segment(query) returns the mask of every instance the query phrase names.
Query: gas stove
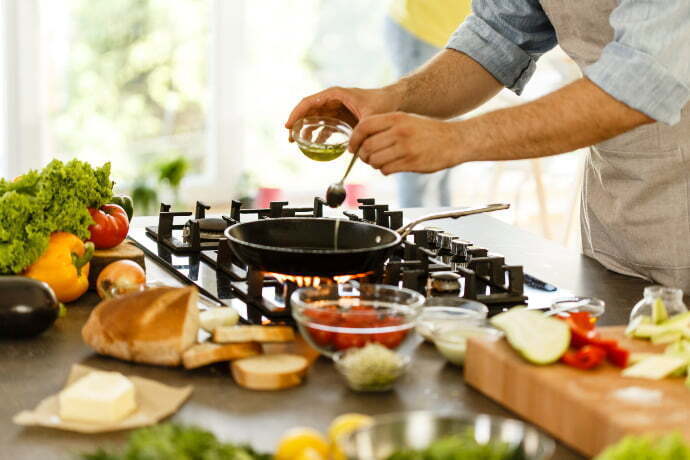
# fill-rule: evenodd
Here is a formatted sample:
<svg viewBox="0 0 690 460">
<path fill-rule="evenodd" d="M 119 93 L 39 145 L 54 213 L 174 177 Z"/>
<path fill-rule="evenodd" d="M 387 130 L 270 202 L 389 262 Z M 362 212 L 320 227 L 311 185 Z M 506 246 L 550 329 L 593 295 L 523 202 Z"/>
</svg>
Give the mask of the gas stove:
<svg viewBox="0 0 690 460">
<path fill-rule="evenodd" d="M 555 287 L 524 274 L 522 266 L 506 264 L 504 257 L 434 226 L 415 229 L 395 251 L 386 264 L 373 272 L 329 278 L 268 273 L 247 266 L 236 258 L 223 235 L 225 228 L 246 220 L 292 217 L 323 217 L 325 201 L 317 196 L 310 207 L 290 207 L 287 202 L 271 202 L 268 208 L 244 208 L 240 201 L 232 201 L 229 214 L 218 217 L 206 217 L 210 207 L 197 201 L 194 212 L 173 212 L 169 204 L 161 204 L 157 225 L 131 229 L 129 237 L 142 249 L 184 283 L 197 285 L 202 295 L 212 302 L 231 306 L 239 312 L 244 321 L 251 323 L 291 322 L 289 296 L 300 286 L 315 286 L 323 283 L 368 282 L 390 284 L 412 289 L 426 296 L 456 296 L 481 302 L 489 307 L 490 315 L 512 306 L 527 303 L 527 290 L 541 295 L 558 291 Z M 343 211 L 344 218 L 397 229 L 403 225 L 404 216 L 401 210 L 390 210 L 388 205 L 377 203 L 373 198 L 359 199 L 359 212 Z"/>
</svg>

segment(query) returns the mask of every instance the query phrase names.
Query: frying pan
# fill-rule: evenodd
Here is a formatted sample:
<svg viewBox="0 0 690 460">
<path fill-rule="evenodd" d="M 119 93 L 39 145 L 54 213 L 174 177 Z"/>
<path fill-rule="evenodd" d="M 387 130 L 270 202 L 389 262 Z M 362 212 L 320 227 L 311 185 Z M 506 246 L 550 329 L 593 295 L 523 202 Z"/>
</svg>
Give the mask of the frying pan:
<svg viewBox="0 0 690 460">
<path fill-rule="evenodd" d="M 261 271 L 291 275 L 329 277 L 347 274 L 357 274 L 378 270 L 389 257 L 392 251 L 417 224 L 430 220 L 459 217 L 510 208 L 508 204 L 491 204 L 486 206 L 431 214 L 422 217 L 395 231 L 378 225 L 339 219 L 338 249 L 334 249 L 335 218 L 293 217 L 266 219 L 236 224 L 226 229 L 224 233 L 233 252 L 245 264 Z"/>
</svg>

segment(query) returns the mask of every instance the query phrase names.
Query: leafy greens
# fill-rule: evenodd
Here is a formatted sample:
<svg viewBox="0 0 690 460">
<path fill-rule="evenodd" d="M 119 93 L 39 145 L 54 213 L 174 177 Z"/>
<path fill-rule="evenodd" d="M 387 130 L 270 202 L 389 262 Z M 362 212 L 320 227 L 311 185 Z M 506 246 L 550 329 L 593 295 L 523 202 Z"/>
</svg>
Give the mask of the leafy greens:
<svg viewBox="0 0 690 460">
<path fill-rule="evenodd" d="M 41 255 L 47 246 L 50 234 L 57 231 L 71 232 L 84 240 L 89 237 L 88 227 L 93 223 L 87 207 L 99 207 L 107 202 L 112 196 L 112 183 L 110 179 L 110 164 L 108 163 L 99 168 L 94 168 L 86 162 L 75 160 L 64 163 L 58 160 L 54 160 L 41 171 L 32 170 L 12 181 L 0 178 L 0 274 L 12 274 L 21 272 Z"/>
<path fill-rule="evenodd" d="M 130 437 L 122 454 L 110 453 L 100 448 L 96 453 L 82 455 L 81 459 L 88 460 L 270 460 L 272 456 L 258 453 L 249 447 L 220 442 L 212 433 L 196 427 L 189 427 L 173 424 L 164 424 L 137 430 Z"/>
</svg>

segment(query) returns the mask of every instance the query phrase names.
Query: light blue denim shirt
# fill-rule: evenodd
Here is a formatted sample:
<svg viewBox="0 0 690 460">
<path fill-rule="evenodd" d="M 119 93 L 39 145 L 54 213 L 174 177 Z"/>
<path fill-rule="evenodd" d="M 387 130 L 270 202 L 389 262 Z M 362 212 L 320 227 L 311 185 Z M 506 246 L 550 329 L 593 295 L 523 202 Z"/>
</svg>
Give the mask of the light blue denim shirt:
<svg viewBox="0 0 690 460">
<path fill-rule="evenodd" d="M 616 99 L 660 122 L 673 125 L 680 120 L 681 109 L 690 99 L 690 0 L 621 0 L 610 16 L 609 21 L 614 30 L 614 39 L 605 46 L 599 59 L 582 70 L 585 76 Z M 519 94 L 534 72 L 538 58 L 557 44 L 556 32 L 537 0 L 473 0 L 473 12 L 451 37 L 447 47 L 465 53 L 478 62 L 505 86 Z"/>
</svg>

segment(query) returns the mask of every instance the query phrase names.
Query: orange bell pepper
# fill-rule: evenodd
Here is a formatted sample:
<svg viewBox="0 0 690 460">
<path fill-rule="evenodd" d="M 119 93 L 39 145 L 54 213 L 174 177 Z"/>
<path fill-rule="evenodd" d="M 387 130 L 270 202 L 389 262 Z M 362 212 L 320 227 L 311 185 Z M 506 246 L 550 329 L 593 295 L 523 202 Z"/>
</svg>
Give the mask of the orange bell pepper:
<svg viewBox="0 0 690 460">
<path fill-rule="evenodd" d="M 89 242 L 85 243 L 75 235 L 64 232 L 56 232 L 51 235 L 48 247 L 40 257 L 24 271 L 24 276 L 45 282 L 52 288 L 60 302 L 70 302 L 77 299 L 87 291 L 89 286 L 88 278 L 89 270 L 89 263 L 94 253 L 94 244 Z"/>
</svg>

